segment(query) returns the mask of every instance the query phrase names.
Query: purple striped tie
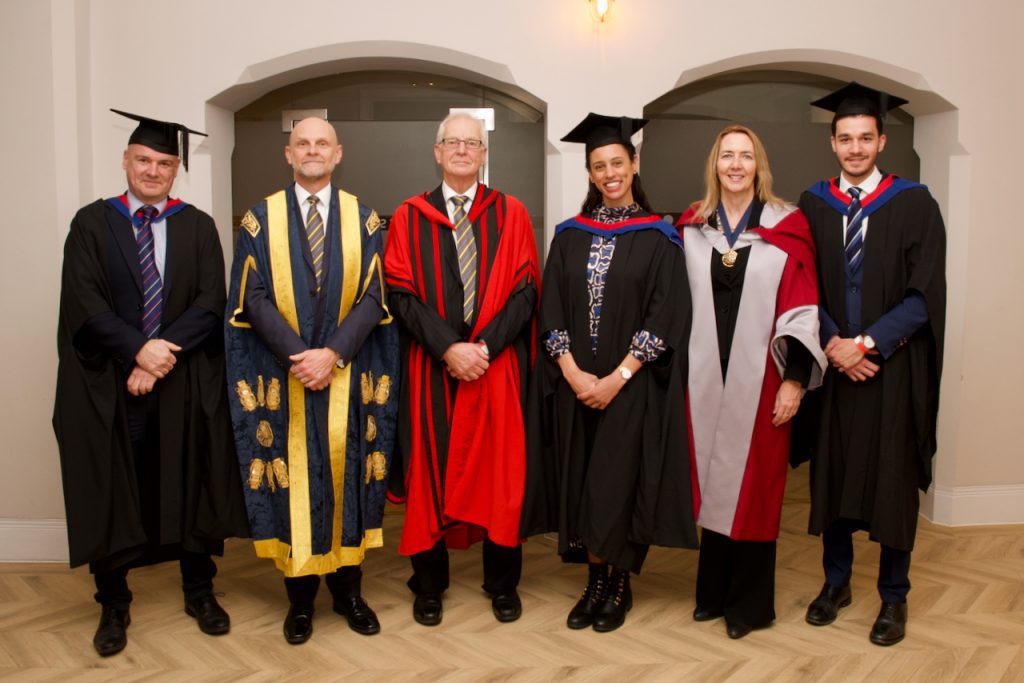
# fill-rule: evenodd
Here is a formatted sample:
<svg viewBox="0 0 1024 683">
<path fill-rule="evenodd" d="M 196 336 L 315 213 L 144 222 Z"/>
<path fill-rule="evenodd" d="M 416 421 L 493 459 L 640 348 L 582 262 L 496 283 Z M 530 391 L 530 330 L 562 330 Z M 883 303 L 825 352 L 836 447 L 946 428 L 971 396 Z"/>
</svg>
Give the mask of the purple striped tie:
<svg viewBox="0 0 1024 683">
<path fill-rule="evenodd" d="M 137 243 L 142 274 L 144 296 L 143 317 L 143 333 L 149 338 L 154 338 L 159 334 L 162 314 L 162 281 L 156 266 L 154 254 L 154 242 L 151 222 L 158 212 L 156 208 L 150 205 L 144 205 L 135 214 L 134 222 L 137 227 Z"/>
</svg>

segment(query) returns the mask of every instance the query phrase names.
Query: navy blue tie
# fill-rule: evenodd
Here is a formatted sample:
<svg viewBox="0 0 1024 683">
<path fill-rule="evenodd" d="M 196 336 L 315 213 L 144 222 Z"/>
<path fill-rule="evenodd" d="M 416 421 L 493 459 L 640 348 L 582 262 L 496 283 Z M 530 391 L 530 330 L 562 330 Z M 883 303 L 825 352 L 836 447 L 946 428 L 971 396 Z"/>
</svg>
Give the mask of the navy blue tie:
<svg viewBox="0 0 1024 683">
<path fill-rule="evenodd" d="M 143 316 L 143 332 L 149 339 L 157 336 L 160 330 L 162 311 L 162 280 L 156 267 L 154 251 L 154 240 L 151 226 L 151 222 L 158 212 L 156 208 L 150 205 L 144 205 L 135 214 L 134 223 L 138 226 L 137 243 L 142 274 L 144 295 Z"/>
</svg>

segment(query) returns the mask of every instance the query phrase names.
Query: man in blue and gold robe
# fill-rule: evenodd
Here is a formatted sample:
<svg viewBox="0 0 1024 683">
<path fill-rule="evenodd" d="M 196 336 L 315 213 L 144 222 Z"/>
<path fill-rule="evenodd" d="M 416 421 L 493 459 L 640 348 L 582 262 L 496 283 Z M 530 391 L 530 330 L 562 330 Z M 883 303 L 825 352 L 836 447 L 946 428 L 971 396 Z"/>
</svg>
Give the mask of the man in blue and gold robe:
<svg viewBox="0 0 1024 683">
<path fill-rule="evenodd" d="M 313 606 L 321 575 L 325 575 L 335 611 L 346 617 L 352 629 L 367 636 L 380 631 L 377 617 L 361 596 L 361 564 L 366 548 L 382 546 L 381 525 L 398 402 L 391 389 L 398 367 L 398 336 L 383 301 L 380 218 L 353 196 L 331 185 L 331 174 L 343 153 L 332 125 L 313 117 L 295 124 L 284 153 L 294 172 L 294 184 L 260 201 L 243 217 L 233 263 L 227 315 L 226 342 L 232 419 L 256 555 L 271 558 L 282 572 L 291 605 L 283 627 L 288 643 L 304 643 L 312 633 Z"/>
</svg>

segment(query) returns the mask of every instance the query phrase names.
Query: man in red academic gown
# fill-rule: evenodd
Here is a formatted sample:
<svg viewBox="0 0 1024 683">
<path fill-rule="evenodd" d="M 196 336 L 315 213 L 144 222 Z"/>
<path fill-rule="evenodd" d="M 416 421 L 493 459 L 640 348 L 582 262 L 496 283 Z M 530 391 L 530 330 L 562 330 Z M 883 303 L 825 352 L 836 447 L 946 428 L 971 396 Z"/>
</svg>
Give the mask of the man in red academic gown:
<svg viewBox="0 0 1024 683">
<path fill-rule="evenodd" d="M 518 200 L 478 183 L 478 173 L 487 156 L 487 134 L 482 122 L 462 113 L 448 116 L 440 125 L 433 152 L 444 178 L 436 190 L 409 198 L 394 213 L 386 245 L 385 271 L 391 309 L 400 324 L 403 360 L 399 420 L 399 444 L 391 478 L 392 495 L 408 504 L 399 551 L 412 559 L 413 575 L 407 584 L 416 596 L 412 612 L 417 622 L 430 626 L 442 622 L 442 595 L 449 585 L 447 550 L 483 541 L 484 590 L 491 595 L 493 612 L 500 622 L 514 621 L 522 614 L 518 586 L 522 559 L 519 532 L 525 474 L 525 443 L 523 407 L 528 374 L 534 352 L 534 322 L 539 274 L 535 243 L 526 209 Z"/>
</svg>

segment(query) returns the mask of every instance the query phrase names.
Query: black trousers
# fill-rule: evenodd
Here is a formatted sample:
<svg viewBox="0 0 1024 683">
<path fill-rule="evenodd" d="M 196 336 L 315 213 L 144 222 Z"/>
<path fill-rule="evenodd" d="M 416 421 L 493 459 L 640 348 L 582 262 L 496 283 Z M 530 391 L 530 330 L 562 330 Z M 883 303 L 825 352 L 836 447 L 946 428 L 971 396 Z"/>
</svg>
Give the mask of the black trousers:
<svg viewBox="0 0 1024 683">
<path fill-rule="evenodd" d="M 338 567 L 335 571 L 325 575 L 325 581 L 330 592 L 335 599 L 360 596 L 362 572 L 360 565 Z M 298 577 L 284 577 L 285 587 L 290 603 L 300 605 L 310 605 L 314 603 L 320 584 L 320 575 L 309 575 Z"/>
<path fill-rule="evenodd" d="M 483 543 L 483 571 L 484 577 L 483 590 L 492 595 L 512 592 L 517 586 L 521 577 L 522 557 L 522 546 L 508 547 L 499 545 L 486 538 Z M 406 584 L 417 595 L 440 595 L 450 586 L 448 550 L 442 539 L 429 550 L 412 555 L 411 560 L 414 574 Z"/>
<path fill-rule="evenodd" d="M 776 541 L 738 541 L 704 528 L 701 538 L 696 589 L 696 603 L 698 607 L 723 614 L 728 623 L 756 627 L 765 626 L 775 619 L 774 602 L 774 586 L 776 555 Z"/>
<path fill-rule="evenodd" d="M 212 594 L 213 590 L 213 579 L 218 571 L 216 565 L 209 554 L 182 552 L 179 560 L 183 592 L 186 599 L 193 599 Z M 134 596 L 128 587 L 127 576 L 131 565 L 126 565 L 119 568 L 94 572 L 94 581 L 97 589 L 95 600 L 102 605 L 127 610 Z"/>
<path fill-rule="evenodd" d="M 827 584 L 836 587 L 848 584 L 852 575 L 852 568 L 854 557 L 852 538 L 853 532 L 865 529 L 863 524 L 854 520 L 840 518 L 833 522 L 823 534 L 823 565 Z M 910 588 L 909 571 L 911 556 L 911 551 L 896 549 L 882 544 L 880 553 L 877 589 L 882 600 L 888 602 L 901 602 L 905 600 Z"/>
</svg>

